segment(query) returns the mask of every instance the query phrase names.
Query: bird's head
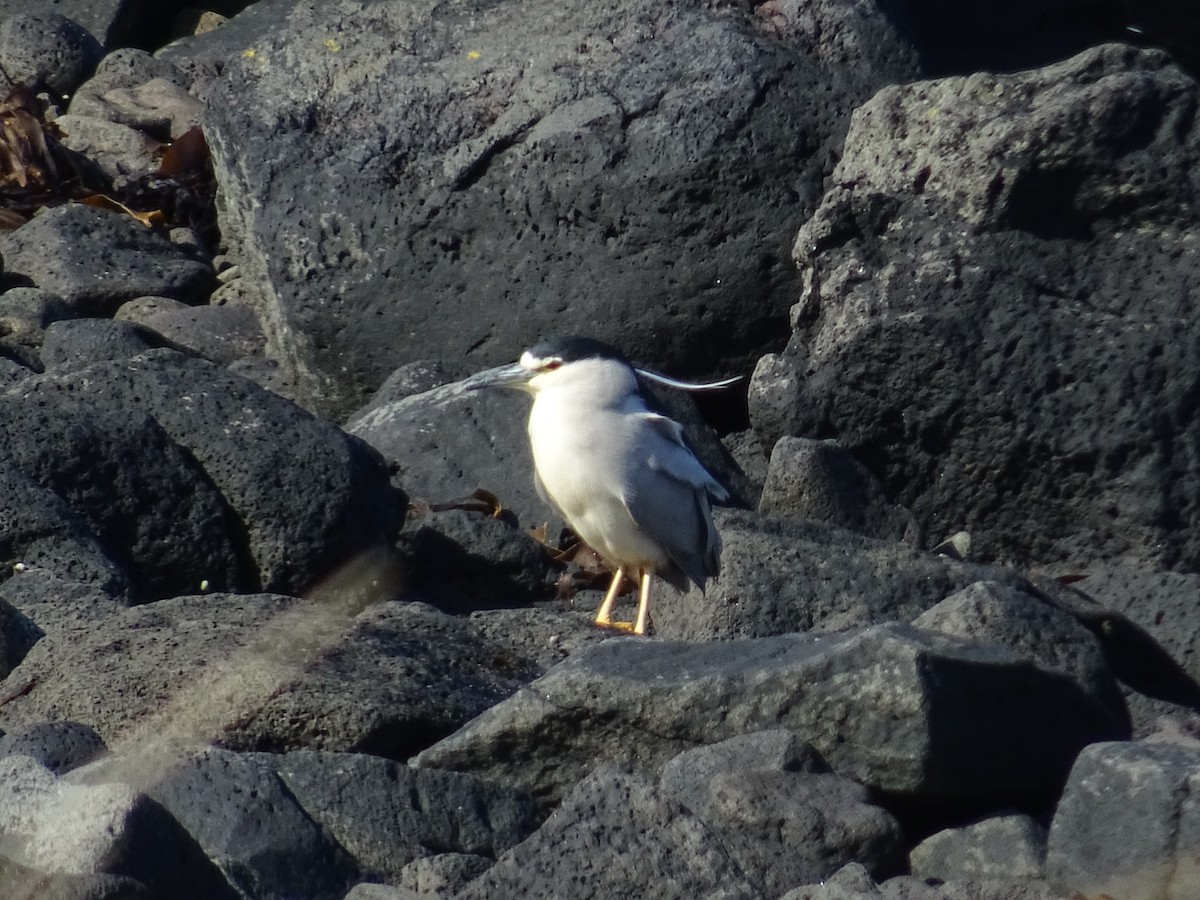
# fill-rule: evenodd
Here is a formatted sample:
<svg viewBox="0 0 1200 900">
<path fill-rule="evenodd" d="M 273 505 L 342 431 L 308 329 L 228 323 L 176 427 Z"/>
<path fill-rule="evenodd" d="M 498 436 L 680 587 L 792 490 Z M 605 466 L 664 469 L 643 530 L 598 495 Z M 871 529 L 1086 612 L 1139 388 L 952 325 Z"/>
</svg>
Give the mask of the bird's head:
<svg viewBox="0 0 1200 900">
<path fill-rule="evenodd" d="M 592 394 L 607 385 L 629 391 L 636 390 L 636 376 L 634 368 L 616 348 L 595 339 L 579 337 L 565 337 L 544 341 L 524 352 L 516 363 L 501 366 L 478 373 L 462 383 L 463 388 L 469 390 L 499 387 L 517 389 L 535 396 L 544 391 L 566 387 L 587 387 Z"/>
</svg>

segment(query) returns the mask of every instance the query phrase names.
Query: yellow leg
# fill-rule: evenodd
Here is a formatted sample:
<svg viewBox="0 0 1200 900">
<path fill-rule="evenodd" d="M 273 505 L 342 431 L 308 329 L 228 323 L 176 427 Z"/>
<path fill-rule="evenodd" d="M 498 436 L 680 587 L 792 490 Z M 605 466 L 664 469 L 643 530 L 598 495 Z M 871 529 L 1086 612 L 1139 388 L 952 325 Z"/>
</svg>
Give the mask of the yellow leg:
<svg viewBox="0 0 1200 900">
<path fill-rule="evenodd" d="M 612 625 L 611 618 L 612 609 L 624 578 L 624 568 L 618 567 L 613 579 L 595 619 L 595 624 L 602 627 L 608 627 Z"/>
<path fill-rule="evenodd" d="M 638 611 L 633 634 L 645 635 L 648 622 L 649 602 L 652 573 L 648 570 L 641 570 L 640 575 L 640 595 Z"/>
</svg>

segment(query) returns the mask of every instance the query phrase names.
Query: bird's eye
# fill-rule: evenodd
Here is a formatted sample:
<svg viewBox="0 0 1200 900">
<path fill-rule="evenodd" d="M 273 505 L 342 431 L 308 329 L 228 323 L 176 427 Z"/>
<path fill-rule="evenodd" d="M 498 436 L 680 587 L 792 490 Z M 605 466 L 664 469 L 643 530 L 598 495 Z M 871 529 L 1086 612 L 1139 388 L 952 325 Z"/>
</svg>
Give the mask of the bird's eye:
<svg viewBox="0 0 1200 900">
<path fill-rule="evenodd" d="M 558 359 L 551 359 L 544 362 L 541 366 L 541 371 L 546 372 L 554 371 L 562 366 L 562 360 Z"/>
</svg>

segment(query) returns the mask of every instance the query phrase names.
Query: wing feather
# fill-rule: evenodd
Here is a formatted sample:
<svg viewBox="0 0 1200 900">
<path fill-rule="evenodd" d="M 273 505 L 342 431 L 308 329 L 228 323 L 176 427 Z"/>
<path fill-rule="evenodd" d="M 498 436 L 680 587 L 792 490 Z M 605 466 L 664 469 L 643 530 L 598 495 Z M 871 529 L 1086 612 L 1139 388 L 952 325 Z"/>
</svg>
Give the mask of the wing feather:
<svg viewBox="0 0 1200 900">
<path fill-rule="evenodd" d="M 628 474 L 624 499 L 626 507 L 637 525 L 658 543 L 684 575 L 702 589 L 708 578 L 717 576 L 719 570 L 720 540 L 711 516 L 711 499 L 722 500 L 729 495 L 699 461 L 685 443 L 681 426 L 669 418 L 653 413 L 642 413 L 639 417 L 642 424 L 647 425 L 648 453 L 642 465 L 637 466 Z M 675 580 L 663 575 L 678 586 L 686 586 L 686 579 Z"/>
</svg>

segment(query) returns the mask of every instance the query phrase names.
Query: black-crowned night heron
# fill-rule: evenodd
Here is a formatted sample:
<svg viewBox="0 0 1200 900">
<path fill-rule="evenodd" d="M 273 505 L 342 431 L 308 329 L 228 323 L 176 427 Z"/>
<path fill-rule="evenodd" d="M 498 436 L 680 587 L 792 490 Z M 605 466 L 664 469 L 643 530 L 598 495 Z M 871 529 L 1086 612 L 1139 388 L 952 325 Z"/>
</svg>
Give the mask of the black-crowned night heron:
<svg viewBox="0 0 1200 900">
<path fill-rule="evenodd" d="M 651 578 L 656 574 L 683 591 L 690 580 L 703 590 L 708 579 L 719 574 L 720 539 L 712 519 L 710 503 L 729 496 L 685 444 L 681 425 L 652 409 L 642 389 L 639 375 L 684 390 L 706 390 L 723 387 L 739 379 L 707 384 L 689 384 L 633 367 L 616 348 L 588 338 L 562 338 L 544 342 L 525 352 L 517 363 L 478 373 L 463 384 L 468 389 L 503 386 L 525 391 L 534 397 L 528 423 L 537 491 L 581 538 L 614 569 L 615 574 L 595 620 L 598 625 L 644 634 L 647 626 Z M 641 589 L 635 622 L 612 622 L 612 610 L 626 574 L 634 578 Z"/>
</svg>

